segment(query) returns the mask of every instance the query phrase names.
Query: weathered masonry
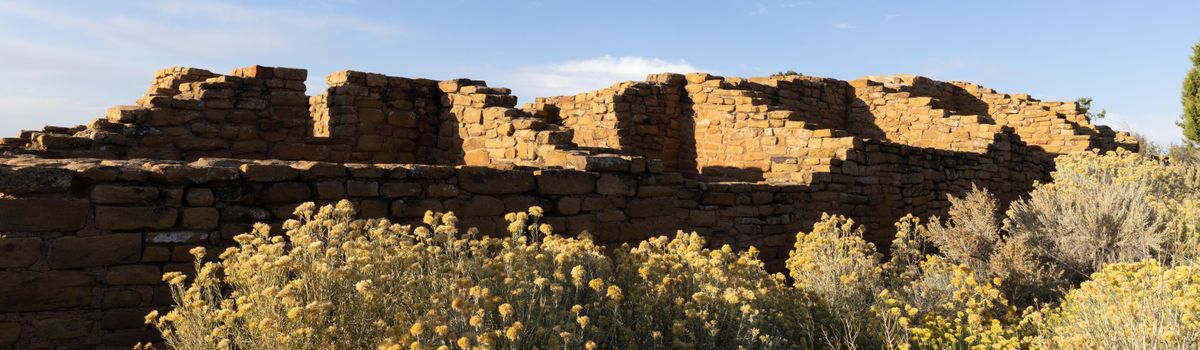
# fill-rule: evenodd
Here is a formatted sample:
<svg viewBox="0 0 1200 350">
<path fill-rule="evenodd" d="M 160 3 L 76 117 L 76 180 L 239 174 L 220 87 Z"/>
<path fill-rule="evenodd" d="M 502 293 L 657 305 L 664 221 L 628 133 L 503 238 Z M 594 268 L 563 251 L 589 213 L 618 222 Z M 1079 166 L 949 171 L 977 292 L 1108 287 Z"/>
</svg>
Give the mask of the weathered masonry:
<svg viewBox="0 0 1200 350">
<path fill-rule="evenodd" d="M 435 81 L 342 70 L 326 78 L 329 87 L 321 96 L 305 96 L 305 70 L 253 66 L 222 75 L 190 67 L 158 71 L 147 94 L 132 106 L 112 107 L 105 117 L 77 127 L 49 127 L 0 142 L 0 316 L 0 348 L 126 348 L 155 334 L 141 323 L 144 313 L 170 304 L 160 273 L 190 270 L 188 249 L 204 245 L 215 253 L 255 222 L 280 223 L 301 202 L 329 203 L 346 197 L 358 204 L 363 216 L 414 222 L 427 210 L 454 210 L 465 224 L 494 232 L 503 231 L 502 213 L 540 205 L 557 231 L 570 235 L 589 230 L 601 242 L 614 244 L 682 230 L 703 232 L 715 244 L 759 247 L 765 260 L 778 268 L 795 237 L 825 211 L 847 215 L 868 226 L 874 242 L 885 243 L 893 221 L 908 212 L 926 217 L 946 210 L 946 194 L 961 194 L 977 184 L 1008 200 L 1029 191 L 1034 181 L 1047 180 L 1054 155 L 1090 149 L 1137 148 L 1129 134 L 1090 124 L 1075 103 L 1038 101 L 1026 95 L 999 93 L 976 85 L 901 75 L 845 81 L 813 77 L 725 78 L 704 74 L 661 74 L 578 95 L 540 98 L 519 108 L 509 90 L 466 79 Z"/>
</svg>

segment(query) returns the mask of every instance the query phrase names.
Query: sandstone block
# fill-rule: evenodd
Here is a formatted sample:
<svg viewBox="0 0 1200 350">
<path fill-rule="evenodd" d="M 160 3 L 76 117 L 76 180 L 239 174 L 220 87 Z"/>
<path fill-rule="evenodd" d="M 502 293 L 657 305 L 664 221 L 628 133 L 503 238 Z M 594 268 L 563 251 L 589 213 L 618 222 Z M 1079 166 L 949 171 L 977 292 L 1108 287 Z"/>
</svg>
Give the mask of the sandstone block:
<svg viewBox="0 0 1200 350">
<path fill-rule="evenodd" d="M 54 310 L 83 307 L 91 305 L 93 288 L 96 284 L 95 280 L 90 274 L 80 271 L 11 272 L 0 271 L 0 312 L 20 312 Z"/>
<path fill-rule="evenodd" d="M 445 209 L 441 201 L 434 199 L 426 199 L 424 200 L 396 200 L 391 203 L 390 213 L 390 217 L 397 218 L 407 218 L 422 217 L 426 211 L 444 212 Z"/>
<path fill-rule="evenodd" d="M 537 187 L 539 193 L 555 195 L 565 195 L 586 194 L 594 192 L 596 188 L 596 176 L 587 172 L 564 170 L 544 170 L 536 173 Z"/>
<path fill-rule="evenodd" d="M 144 121 L 146 113 L 146 109 L 136 106 L 121 105 L 108 108 L 106 112 L 106 120 L 112 123 L 120 123 L 129 124 Z"/>
<path fill-rule="evenodd" d="M 0 237 L 0 268 L 21 268 L 30 266 L 42 259 L 46 252 L 45 245 L 41 238 Z"/>
<path fill-rule="evenodd" d="M 389 183 L 384 183 L 380 189 L 380 194 L 387 198 L 406 197 L 416 197 L 420 196 L 422 192 L 422 188 L 419 183 L 401 182 L 387 182 Z"/>
<path fill-rule="evenodd" d="M 374 165 L 360 164 L 348 164 L 346 167 L 352 177 L 358 178 L 375 179 L 383 178 L 388 173 L 388 169 Z"/>
<path fill-rule="evenodd" d="M 102 314 L 99 324 L 101 328 L 106 330 L 123 329 L 140 329 L 144 327 L 144 316 L 152 310 L 149 308 L 126 308 L 124 309 L 117 309 L 105 310 Z"/>
<path fill-rule="evenodd" d="M 62 339 L 75 338 L 85 336 L 91 333 L 92 321 L 87 319 L 79 318 L 50 318 L 48 319 L 35 319 L 33 322 L 33 329 L 36 337 L 50 339 Z"/>
<path fill-rule="evenodd" d="M 470 166 L 464 166 L 460 168 L 458 186 L 469 192 L 483 194 L 508 194 L 525 192 L 537 188 L 532 172 L 516 170 L 503 170 Z"/>
<path fill-rule="evenodd" d="M 577 197 L 564 197 L 559 199 L 556 205 L 557 213 L 564 215 L 574 215 L 579 213 L 581 209 L 582 200 Z"/>
<path fill-rule="evenodd" d="M 92 190 L 90 198 L 93 202 L 99 204 L 147 204 L 157 199 L 159 192 L 157 188 L 148 186 L 131 186 L 109 185 L 98 185 Z"/>
<path fill-rule="evenodd" d="M 626 215 L 633 218 L 651 217 L 658 216 L 673 215 L 676 207 L 675 199 L 670 197 L 662 197 L 658 198 L 635 198 L 628 201 L 626 209 Z"/>
<path fill-rule="evenodd" d="M 709 227 L 716 226 L 718 219 L 715 212 L 703 210 L 692 210 L 689 214 L 688 221 L 690 225 L 702 227 Z"/>
<path fill-rule="evenodd" d="M 271 213 L 265 209 L 252 207 L 240 206 L 229 206 L 220 208 L 222 220 L 226 222 L 262 222 L 269 219 L 271 217 Z"/>
<path fill-rule="evenodd" d="M 141 305 L 143 301 L 142 294 L 134 290 L 108 290 L 102 297 L 100 307 L 104 309 L 116 308 L 133 307 Z M 162 283 L 160 278 L 156 283 Z"/>
<path fill-rule="evenodd" d="M 345 186 L 342 182 L 334 180 L 328 180 L 316 183 L 317 198 L 323 200 L 331 200 L 344 198 L 346 193 Z"/>
<path fill-rule="evenodd" d="M 346 174 L 346 167 L 340 164 L 323 162 L 315 162 L 308 161 L 297 163 L 297 167 L 301 172 L 302 178 L 309 180 L 344 177 Z"/>
<path fill-rule="evenodd" d="M 187 205 L 200 207 L 213 205 L 215 200 L 212 190 L 204 188 L 195 188 L 186 190 L 185 198 Z"/>
<path fill-rule="evenodd" d="M 74 172 L 66 169 L 45 167 L 31 167 L 13 168 L 5 166 L 0 166 L 0 193 L 15 194 L 58 192 L 66 191 L 72 183 L 74 178 Z"/>
<path fill-rule="evenodd" d="M 447 200 L 445 204 L 446 209 L 455 213 L 456 215 L 464 217 L 492 217 L 502 215 L 505 210 L 505 206 L 504 202 L 494 197 L 488 196 L 474 196 L 468 199 L 455 199 Z"/>
<path fill-rule="evenodd" d="M 9 231 L 74 231 L 83 227 L 88 219 L 89 203 L 85 200 L 40 198 L 24 199 L 0 198 L 0 232 Z"/>
<path fill-rule="evenodd" d="M 172 228 L 177 222 L 178 213 L 177 209 L 155 206 L 124 207 L 104 206 L 96 206 L 96 224 L 98 228 L 107 230 L 120 231 L 155 230 L 164 230 Z"/>
<path fill-rule="evenodd" d="M 118 266 L 110 268 L 108 273 L 105 276 L 105 283 L 112 285 L 158 284 L 162 283 L 162 273 L 156 265 L 128 265 L 126 266 Z"/>
<path fill-rule="evenodd" d="M 141 262 L 165 262 L 169 260 L 171 252 L 169 248 L 158 246 L 151 246 L 144 249 L 142 258 Z"/>
<path fill-rule="evenodd" d="M 274 182 L 290 180 L 296 178 L 300 171 L 285 164 L 264 164 L 250 163 L 244 164 L 240 167 L 244 180 L 255 182 Z"/>
<path fill-rule="evenodd" d="M 14 344 L 19 340 L 21 332 L 21 324 L 14 322 L 0 322 L 0 345 L 10 345 Z"/>
<path fill-rule="evenodd" d="M 77 237 L 69 236 L 56 239 L 51 242 L 51 250 L 47 260 L 50 267 L 54 269 L 62 269 L 104 266 L 137 262 L 142 251 L 142 238 L 140 233 L 126 233 L 124 234 L 110 234 L 87 237 Z"/>
<path fill-rule="evenodd" d="M 388 215 L 388 201 L 380 199 L 365 199 L 358 202 L 357 206 L 359 209 L 359 218 L 367 219 L 382 218 L 386 218 Z"/>
<path fill-rule="evenodd" d="M 597 182 L 596 189 L 596 193 L 607 195 L 613 195 L 632 196 L 636 194 L 637 188 L 637 181 L 633 177 L 614 173 L 603 173 Z"/>
<path fill-rule="evenodd" d="M 347 194 L 352 197 L 375 197 L 379 196 L 379 183 L 372 181 L 363 181 L 351 180 L 347 182 Z"/>
<path fill-rule="evenodd" d="M 185 229 L 200 230 L 209 230 L 217 228 L 219 221 L 219 212 L 216 208 L 208 207 L 200 207 L 198 208 L 187 208 L 183 209 L 182 218 L 182 226 Z"/>
<path fill-rule="evenodd" d="M 302 182 L 283 182 L 270 185 L 262 196 L 262 201 L 266 203 L 289 203 L 305 201 L 311 199 L 311 191 L 308 185 Z"/>
<path fill-rule="evenodd" d="M 428 197 L 435 198 L 448 198 L 458 196 L 460 192 L 459 188 L 455 185 L 451 184 L 431 184 L 426 187 L 426 192 Z"/>
</svg>

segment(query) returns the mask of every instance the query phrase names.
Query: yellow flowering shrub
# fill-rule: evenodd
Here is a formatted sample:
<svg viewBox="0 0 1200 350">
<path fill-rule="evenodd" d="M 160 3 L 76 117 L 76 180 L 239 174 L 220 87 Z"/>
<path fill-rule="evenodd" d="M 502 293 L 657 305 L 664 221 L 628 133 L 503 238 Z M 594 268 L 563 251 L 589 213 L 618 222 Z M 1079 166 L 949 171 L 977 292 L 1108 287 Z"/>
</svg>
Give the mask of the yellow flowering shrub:
<svg viewBox="0 0 1200 350">
<path fill-rule="evenodd" d="M 236 238 L 239 246 L 225 251 L 218 262 L 197 263 L 198 273 L 190 285 L 180 274 L 164 275 L 175 295 L 176 308 L 165 315 L 149 314 L 146 322 L 155 324 L 173 349 L 313 349 L 530 348 L 580 348 L 606 342 L 604 329 L 613 318 L 620 290 L 604 286 L 611 283 L 612 264 L 590 240 L 545 235 L 543 241 L 530 240 L 529 231 L 547 234 L 550 228 L 538 224 L 540 209 L 510 215 L 510 238 L 478 237 L 474 230 L 461 234 L 454 215 L 427 213 L 423 226 L 411 227 L 392 224 L 386 220 L 354 220 L 354 209 L 347 201 L 317 209 L 310 202 L 295 209 L 299 219 L 285 222 L 286 237 L 270 236 L 264 224 Z"/>
<path fill-rule="evenodd" d="M 907 349 L 1019 349 L 1022 344 L 1019 337 L 1011 327 L 1017 320 L 1017 310 L 1010 305 L 998 288 L 999 279 L 986 280 L 976 275 L 968 265 L 952 263 L 935 255 L 929 255 L 920 265 L 920 274 L 918 278 L 894 291 L 886 289 L 880 292 L 879 301 L 872 311 L 888 326 L 887 340 L 894 348 Z M 904 334 L 896 334 L 898 329 L 903 330 Z"/>
<path fill-rule="evenodd" d="M 821 221 L 815 223 L 811 232 L 798 234 L 794 249 L 786 262 L 796 288 L 814 294 L 827 307 L 832 318 L 821 325 L 820 334 L 821 342 L 832 348 L 855 348 L 863 344 L 873 344 L 873 318 L 867 317 L 877 294 L 883 289 L 883 268 L 880 262 L 880 256 L 874 245 L 862 239 L 863 227 L 854 225 L 854 221 L 838 215 L 823 215 Z"/>
<path fill-rule="evenodd" d="M 1167 267 L 1154 260 L 1137 262 L 1110 264 L 1065 296 L 1060 306 L 1053 308 L 1048 307 L 1027 317 L 1027 323 L 1039 329 L 1041 334 L 1036 340 L 1037 347 L 1048 349 L 1191 349 L 1200 344 L 1200 267 L 1194 265 Z"/>
<path fill-rule="evenodd" d="M 754 248 L 736 253 L 727 245 L 717 249 L 707 249 L 705 240 L 697 234 L 679 232 L 674 238 L 660 237 L 652 238 L 631 249 L 622 249 L 617 258 L 617 280 L 625 289 L 624 320 L 631 332 L 629 342 L 619 348 L 655 349 L 662 348 L 711 349 L 805 349 L 814 347 L 813 302 L 807 295 L 788 286 L 783 275 L 767 273 Z"/>
</svg>

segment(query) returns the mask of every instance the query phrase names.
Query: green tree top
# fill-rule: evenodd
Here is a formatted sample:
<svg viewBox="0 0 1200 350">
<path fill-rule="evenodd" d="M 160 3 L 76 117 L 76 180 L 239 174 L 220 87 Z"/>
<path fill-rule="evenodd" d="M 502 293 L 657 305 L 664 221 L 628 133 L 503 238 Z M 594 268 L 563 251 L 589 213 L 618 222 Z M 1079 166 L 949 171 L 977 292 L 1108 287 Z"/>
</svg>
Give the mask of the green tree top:
<svg viewBox="0 0 1200 350">
<path fill-rule="evenodd" d="M 1193 52 L 1191 59 L 1193 66 L 1189 71 L 1183 82 L 1182 96 L 1183 112 L 1179 125 L 1182 127 L 1185 139 L 1190 142 L 1200 142 L 1200 43 L 1193 45 Z"/>
</svg>

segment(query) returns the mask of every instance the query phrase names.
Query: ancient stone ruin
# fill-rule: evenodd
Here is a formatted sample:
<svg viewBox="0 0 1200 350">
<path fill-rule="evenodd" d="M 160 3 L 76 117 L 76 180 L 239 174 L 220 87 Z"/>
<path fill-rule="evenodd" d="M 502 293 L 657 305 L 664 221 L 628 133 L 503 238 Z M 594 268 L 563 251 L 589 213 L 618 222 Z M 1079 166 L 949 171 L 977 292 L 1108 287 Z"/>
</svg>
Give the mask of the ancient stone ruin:
<svg viewBox="0 0 1200 350">
<path fill-rule="evenodd" d="M 807 229 L 824 211 L 847 215 L 866 225 L 874 242 L 885 245 L 895 220 L 909 212 L 924 217 L 946 211 L 948 194 L 963 194 L 974 185 L 989 189 L 1006 201 L 1027 192 L 1035 181 L 1046 181 L 1057 154 L 1095 149 L 1137 148 L 1129 134 L 1090 124 L 1075 102 L 1042 102 L 1021 94 L 1003 94 L 977 85 L 902 75 L 844 81 L 803 76 L 726 78 L 705 74 L 661 74 L 578 95 L 541 98 L 518 108 L 509 90 L 466 79 L 438 81 L 342 70 L 329 76 L 324 94 L 306 97 L 306 70 L 253 66 L 222 75 L 190 67 L 158 71 L 147 94 L 134 105 L 112 107 L 105 117 L 81 126 L 25 131 L 0 143 L 0 278 L 0 348 L 51 348 L 55 346 L 122 348 L 156 337 L 142 322 L 143 314 L 171 303 L 160 273 L 191 270 L 189 248 L 205 245 L 214 254 L 255 222 L 280 223 L 303 201 L 327 203 L 348 197 L 364 215 L 414 223 L 426 210 L 455 211 L 465 224 L 490 232 L 504 232 L 503 213 L 541 205 L 556 231 L 570 235 L 589 230 L 600 243 L 615 244 L 683 230 L 701 232 L 715 245 L 756 246 L 774 269 L 781 265 L 798 231 Z"/>
</svg>

